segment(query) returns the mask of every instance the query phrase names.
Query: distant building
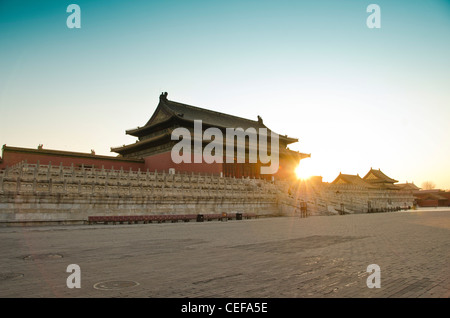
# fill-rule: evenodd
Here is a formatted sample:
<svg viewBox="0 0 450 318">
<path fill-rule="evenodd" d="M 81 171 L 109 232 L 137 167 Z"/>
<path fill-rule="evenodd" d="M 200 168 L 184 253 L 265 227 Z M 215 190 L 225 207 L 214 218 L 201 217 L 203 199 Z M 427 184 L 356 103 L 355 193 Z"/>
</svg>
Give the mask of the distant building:
<svg viewBox="0 0 450 318">
<path fill-rule="evenodd" d="M 323 183 L 318 187 L 312 187 L 304 189 L 299 196 L 304 200 L 315 204 L 317 208 L 327 207 L 329 213 L 337 213 L 341 214 L 352 213 L 365 213 L 395 211 L 411 208 L 414 203 L 413 191 L 405 189 L 413 186 L 411 184 L 405 185 L 400 185 L 394 184 L 399 181 L 389 177 L 379 169 L 377 170 L 371 168 L 364 177 L 360 177 L 359 174 L 354 175 L 341 173 L 330 183 Z"/>
<path fill-rule="evenodd" d="M 445 191 L 438 189 L 434 189 L 432 190 L 422 190 L 414 192 L 414 195 L 416 199 L 417 205 L 421 207 L 433 207 L 446 206 L 450 206 L 450 191 Z"/>
<path fill-rule="evenodd" d="M 373 185 L 363 180 L 359 175 L 355 175 L 345 174 L 340 173 L 337 178 L 333 181 L 332 180 L 331 184 L 336 185 L 348 185 L 357 186 L 365 188 L 377 188 Z"/>
<path fill-rule="evenodd" d="M 369 172 L 362 178 L 358 175 L 360 174 L 354 175 L 344 174 L 340 173 L 338 177 L 331 184 L 344 184 L 358 186 L 370 189 L 375 189 L 396 190 L 401 189 L 393 184 L 399 181 L 389 177 L 383 173 L 380 169 L 376 170 L 371 168 Z"/>
<path fill-rule="evenodd" d="M 46 165 L 50 164 L 55 166 L 59 165 L 68 166 L 91 168 L 118 169 L 131 170 L 137 171 L 138 169 L 145 170 L 145 162 L 143 159 L 123 158 L 108 156 L 96 155 L 91 150 L 91 153 L 86 153 L 66 151 L 46 149 L 41 145 L 36 149 L 18 147 L 14 147 L 3 145 L 2 150 L 2 157 L 0 161 L 0 170 L 7 167 L 11 167 L 22 162 L 26 162 L 30 164 L 38 164 Z"/>
<path fill-rule="evenodd" d="M 387 189 L 398 190 L 398 188 L 393 184 L 398 182 L 398 180 L 393 179 L 384 174 L 380 169 L 376 170 L 371 168 L 370 170 L 362 179 L 374 187 L 382 189 Z"/>
<path fill-rule="evenodd" d="M 400 190 L 411 191 L 417 191 L 421 189 L 413 183 L 409 183 L 407 182 L 405 183 L 397 183 L 396 185 Z"/>
<path fill-rule="evenodd" d="M 389 177 L 380 170 L 381 169 L 376 170 L 371 168 L 367 174 L 362 178 L 358 175 L 342 174 L 341 172 L 338 176 L 331 184 L 338 185 L 340 184 L 345 185 L 351 185 L 370 189 L 393 190 L 397 190 L 408 191 L 412 192 L 421 189 L 413 183 L 397 183 L 398 181 L 394 179 Z"/>
</svg>

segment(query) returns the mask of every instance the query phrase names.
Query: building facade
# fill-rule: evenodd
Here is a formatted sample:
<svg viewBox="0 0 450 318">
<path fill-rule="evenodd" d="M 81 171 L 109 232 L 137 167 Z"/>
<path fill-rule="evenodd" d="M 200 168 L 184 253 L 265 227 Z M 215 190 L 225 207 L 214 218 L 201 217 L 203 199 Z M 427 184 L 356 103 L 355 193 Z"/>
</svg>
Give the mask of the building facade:
<svg viewBox="0 0 450 318">
<path fill-rule="evenodd" d="M 145 165 L 151 169 L 164 170 L 174 169 L 176 171 L 204 173 L 210 173 L 230 177 L 271 178 L 284 179 L 295 178 L 294 171 L 301 159 L 309 157 L 311 155 L 289 150 L 287 146 L 292 143 L 298 142 L 298 139 L 276 134 L 278 138 L 278 148 L 279 164 L 276 173 L 269 176 L 261 173 L 261 167 L 269 165 L 257 158 L 256 162 L 250 160 L 250 151 L 259 154 L 260 150 L 260 143 L 254 143 L 250 141 L 252 137 L 250 131 L 257 132 L 253 139 L 259 141 L 262 137 L 259 133 L 260 129 L 265 129 L 268 135 L 273 132 L 263 123 L 262 118 L 258 116 L 256 121 L 172 101 L 167 98 L 167 92 L 160 95 L 159 104 L 151 117 L 144 126 L 126 130 L 126 134 L 139 138 L 135 143 L 119 147 L 111 148 L 111 151 L 118 153 L 121 158 L 145 159 Z M 229 129 L 237 130 L 239 128 L 246 132 L 243 150 L 238 147 L 234 140 L 229 140 L 225 137 L 220 145 L 223 156 L 221 162 L 206 162 L 203 155 L 211 140 L 201 139 L 200 151 L 195 153 L 195 141 L 199 132 L 202 137 L 206 130 L 212 128 L 226 137 Z M 172 151 L 179 141 L 172 138 L 172 133 L 178 128 L 184 128 L 189 132 L 191 144 L 190 162 L 173 162 Z M 245 154 L 245 162 L 240 162 L 237 155 L 241 149 Z M 231 156 L 228 151 L 226 144 L 234 144 Z M 201 131 L 196 132 L 196 123 L 201 122 Z M 267 138 L 267 148 L 271 148 L 271 138 Z M 200 160 L 196 160 L 195 156 L 201 156 Z"/>
</svg>

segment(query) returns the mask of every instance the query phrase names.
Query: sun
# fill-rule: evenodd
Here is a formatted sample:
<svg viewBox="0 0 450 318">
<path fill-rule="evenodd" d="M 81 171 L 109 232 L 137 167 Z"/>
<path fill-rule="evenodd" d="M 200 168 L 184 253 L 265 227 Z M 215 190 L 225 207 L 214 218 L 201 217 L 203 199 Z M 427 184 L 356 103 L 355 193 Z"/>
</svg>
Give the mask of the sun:
<svg viewBox="0 0 450 318">
<path fill-rule="evenodd" d="M 298 163 L 300 164 L 295 168 L 295 172 L 297 179 L 300 179 L 305 180 L 313 176 L 313 172 L 308 161 L 305 161 L 305 162 Z"/>
</svg>

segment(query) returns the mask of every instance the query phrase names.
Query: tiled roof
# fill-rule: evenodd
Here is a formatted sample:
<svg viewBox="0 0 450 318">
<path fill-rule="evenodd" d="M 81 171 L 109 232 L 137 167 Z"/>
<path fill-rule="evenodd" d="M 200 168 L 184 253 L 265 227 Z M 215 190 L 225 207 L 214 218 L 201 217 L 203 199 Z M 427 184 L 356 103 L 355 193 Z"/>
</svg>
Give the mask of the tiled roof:
<svg viewBox="0 0 450 318">
<path fill-rule="evenodd" d="M 339 180 L 341 180 L 348 184 L 364 187 L 368 188 L 372 188 L 373 186 L 370 184 L 366 182 L 358 175 L 354 175 L 344 174 L 340 173 L 339 176 L 330 184 L 338 184 Z"/>
<path fill-rule="evenodd" d="M 420 199 L 423 200 L 448 200 L 448 198 L 444 196 L 440 193 L 434 193 L 428 192 L 430 193 L 417 193 L 415 196 Z"/>
<path fill-rule="evenodd" d="M 401 189 L 413 190 L 417 190 L 421 189 L 414 184 L 415 183 L 410 183 L 406 182 L 408 183 L 400 183 L 395 185 L 397 186 Z"/>
<path fill-rule="evenodd" d="M 101 155 L 97 155 L 90 153 L 84 153 L 68 151 L 57 150 L 47 149 L 35 149 L 18 147 L 14 147 L 3 145 L 2 151 L 12 152 L 27 153 L 37 154 L 50 155 L 55 155 L 64 157 L 79 158 L 91 158 L 107 160 L 122 161 L 139 162 L 143 161 L 140 159 L 135 159 L 119 157 L 115 156 L 116 157 Z"/>
<path fill-rule="evenodd" d="M 164 102 L 164 106 L 168 108 L 174 115 L 182 119 L 191 121 L 198 120 L 202 120 L 202 123 L 205 124 L 218 127 L 231 128 L 235 128 L 240 127 L 244 129 L 251 128 L 251 127 L 256 129 L 263 128 L 267 128 L 262 121 L 256 121 L 243 118 L 218 112 L 206 109 L 167 100 Z"/>
<path fill-rule="evenodd" d="M 252 120 L 206 109 L 173 101 L 167 99 L 167 93 L 163 93 L 160 97 L 158 108 L 163 109 L 164 112 L 170 114 L 170 118 L 174 117 L 180 120 L 193 122 L 195 120 L 201 120 L 203 125 L 207 125 L 215 127 L 226 128 L 237 128 L 239 127 L 245 130 L 249 128 L 254 128 L 258 131 L 259 128 L 267 128 L 268 132 L 272 131 L 265 126 L 262 119 L 258 115 L 258 120 Z M 152 126 L 152 117 L 143 127 L 127 130 L 127 134 L 134 135 L 138 135 Z M 286 139 L 290 143 L 297 142 L 298 139 L 280 135 L 280 137 Z"/>
<path fill-rule="evenodd" d="M 379 170 L 371 169 L 363 178 L 363 180 L 367 182 L 374 183 L 380 182 L 395 183 L 399 181 L 389 177 Z M 368 177 L 372 174 L 379 180 L 373 179 L 369 179 Z"/>
<path fill-rule="evenodd" d="M 124 151 L 132 150 L 138 148 L 140 148 L 146 145 L 150 145 L 159 140 L 169 137 L 169 140 L 172 132 L 172 130 L 170 130 L 166 132 L 153 137 L 130 144 L 117 147 L 111 147 L 111 151 L 114 152 L 120 153 Z"/>
</svg>

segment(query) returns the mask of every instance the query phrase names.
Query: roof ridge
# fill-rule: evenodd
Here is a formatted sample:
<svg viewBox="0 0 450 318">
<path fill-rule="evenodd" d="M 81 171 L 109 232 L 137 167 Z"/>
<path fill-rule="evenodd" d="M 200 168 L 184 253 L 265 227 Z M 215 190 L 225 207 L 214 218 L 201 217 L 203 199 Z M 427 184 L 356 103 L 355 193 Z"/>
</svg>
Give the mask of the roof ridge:
<svg viewBox="0 0 450 318">
<path fill-rule="evenodd" d="M 347 174 L 342 174 L 340 175 L 348 176 L 357 177 L 362 179 L 359 175 Z"/>
<path fill-rule="evenodd" d="M 180 105 L 185 106 L 199 110 L 206 111 L 213 114 L 218 114 L 233 118 L 237 118 L 245 120 L 251 122 L 256 123 L 260 123 L 256 120 L 252 120 L 247 118 L 241 117 L 234 115 L 224 113 L 212 110 L 205 108 L 200 107 L 182 103 L 166 99 L 166 101 L 170 103 L 174 103 Z M 263 123 L 260 124 L 264 125 L 267 128 Z"/>
<path fill-rule="evenodd" d="M 111 159 L 114 160 L 119 159 L 117 160 L 134 161 L 140 161 L 139 159 L 131 158 L 122 158 L 115 156 L 104 155 L 100 155 L 89 153 L 63 150 L 53 149 L 42 148 L 42 149 L 29 148 L 10 146 L 3 145 L 3 150 L 11 151 L 24 152 L 51 154 L 55 155 L 66 156 L 76 156 L 81 157 L 98 158 L 107 160 Z"/>
<path fill-rule="evenodd" d="M 267 133 L 274 133 L 284 140 L 288 144 L 295 142 L 298 142 L 298 138 L 289 137 L 287 134 L 283 135 L 277 133 L 265 125 L 261 117 L 258 114 L 257 119 L 251 119 L 210 109 L 174 101 L 167 98 L 167 92 L 165 92 L 160 95 L 158 106 L 151 117 L 144 126 L 126 130 L 126 133 L 138 137 L 143 135 L 148 130 L 153 129 L 153 120 L 158 112 L 162 111 L 167 114 L 171 118 L 162 118 L 156 122 L 156 126 L 162 122 L 166 122 L 172 119 L 190 122 L 193 122 L 197 119 L 201 119 L 207 125 L 219 127 L 223 129 L 230 127 L 246 129 L 252 128 L 256 130 L 263 128 L 267 129 Z"/>
<path fill-rule="evenodd" d="M 386 180 L 387 181 L 394 181 L 398 182 L 397 180 L 390 177 L 383 172 L 382 173 L 381 169 L 375 169 L 371 168 L 371 170 L 367 173 L 365 177 L 371 172 L 375 172 L 374 174 Z"/>
</svg>

